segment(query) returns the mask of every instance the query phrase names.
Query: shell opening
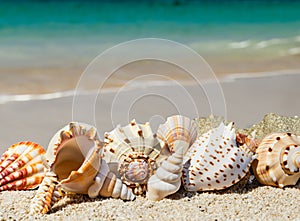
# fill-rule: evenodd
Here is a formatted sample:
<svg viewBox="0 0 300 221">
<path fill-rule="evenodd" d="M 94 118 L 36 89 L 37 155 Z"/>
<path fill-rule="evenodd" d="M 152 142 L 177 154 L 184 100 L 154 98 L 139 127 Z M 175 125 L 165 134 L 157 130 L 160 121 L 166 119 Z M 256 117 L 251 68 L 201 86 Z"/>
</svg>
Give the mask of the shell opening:
<svg viewBox="0 0 300 221">
<path fill-rule="evenodd" d="M 72 171 L 74 171 L 78 170 L 83 163 L 87 154 L 87 150 L 91 150 L 94 145 L 94 144 L 93 140 L 89 140 L 85 138 L 87 137 L 82 136 L 78 136 L 64 141 L 59 147 L 57 153 L 56 159 L 53 165 L 52 169 L 58 176 L 58 180 L 60 181 L 64 179 L 68 178 Z"/>
</svg>

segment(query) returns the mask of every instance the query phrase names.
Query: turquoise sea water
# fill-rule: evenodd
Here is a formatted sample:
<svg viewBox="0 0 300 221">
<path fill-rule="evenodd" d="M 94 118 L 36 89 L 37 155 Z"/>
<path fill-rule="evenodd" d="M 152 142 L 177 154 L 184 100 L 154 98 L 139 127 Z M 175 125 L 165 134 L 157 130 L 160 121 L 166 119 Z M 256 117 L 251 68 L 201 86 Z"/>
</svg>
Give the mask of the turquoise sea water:
<svg viewBox="0 0 300 221">
<path fill-rule="evenodd" d="M 152 1 L 147 1 L 48 1 L 0 1 L 0 67 L 40 67 L 73 66 L 86 64 L 105 49 L 121 42 L 138 38 L 151 37 L 170 39 L 187 45 L 203 55 L 211 55 L 246 56 L 250 54 L 278 57 L 291 56 L 300 56 L 300 1 L 170 1 Z"/>
</svg>

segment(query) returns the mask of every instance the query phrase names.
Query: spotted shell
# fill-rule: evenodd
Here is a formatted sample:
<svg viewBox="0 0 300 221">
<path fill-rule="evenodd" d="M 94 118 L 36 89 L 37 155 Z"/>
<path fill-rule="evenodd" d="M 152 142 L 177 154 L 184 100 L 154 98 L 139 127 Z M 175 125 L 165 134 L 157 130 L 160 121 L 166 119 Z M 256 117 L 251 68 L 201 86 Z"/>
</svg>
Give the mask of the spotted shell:
<svg viewBox="0 0 300 221">
<path fill-rule="evenodd" d="M 261 142 L 258 147 L 256 151 L 258 158 L 253 161 L 252 165 L 254 173 L 259 182 L 266 185 L 276 186 L 281 188 L 285 186 L 291 185 L 295 185 L 300 178 L 300 136 L 295 134 L 287 133 L 273 133 L 266 136 Z"/>
<path fill-rule="evenodd" d="M 44 168 L 43 164 L 41 160 L 41 156 L 45 154 L 44 148 L 38 144 L 31 142 L 20 142 L 15 144 L 8 148 L 6 152 L 5 151 L 0 160 L 0 191 L 7 190 L 20 190 L 31 189 L 35 188 L 42 182 L 44 175 Z"/>
<path fill-rule="evenodd" d="M 167 121 L 163 124 L 160 125 L 157 132 L 157 137 L 162 147 L 166 146 L 171 152 L 175 152 L 176 147 L 181 146 L 179 147 L 184 147 L 184 152 L 186 151 L 191 144 L 193 144 L 197 137 L 197 129 L 196 125 L 193 120 L 192 120 L 187 117 L 180 115 L 175 115 L 167 118 Z M 180 145 L 178 144 L 176 143 L 180 143 Z"/>
<path fill-rule="evenodd" d="M 50 167 L 50 171 L 56 175 L 59 183 L 58 184 L 63 191 L 67 192 L 83 194 L 87 194 L 92 198 L 99 196 L 107 197 L 120 198 L 124 200 L 134 200 L 135 198 L 134 194 L 109 170 L 107 164 L 101 157 L 102 147 L 102 143 L 99 138 L 97 129 L 91 125 L 77 122 L 71 122 L 56 133 L 50 142 L 46 154 Z"/>
<path fill-rule="evenodd" d="M 226 126 L 222 122 L 219 127 L 211 130 L 199 137 L 187 152 L 187 159 L 184 165 L 183 172 L 183 184 L 185 189 L 189 191 L 197 191 L 218 190 L 227 188 L 236 183 L 240 180 L 248 173 L 251 163 L 254 158 L 254 156 L 246 144 L 236 142 L 236 134 L 232 123 Z"/>
<path fill-rule="evenodd" d="M 109 133 L 105 133 L 103 157 L 108 164 L 110 168 L 126 185 L 132 189 L 135 194 L 143 194 L 147 189 L 147 182 L 150 176 L 152 176 L 160 165 L 162 161 L 170 155 L 170 151 L 166 148 L 161 148 L 155 134 L 153 133 L 149 123 L 141 124 L 137 124 L 135 120 L 133 120 L 126 126 L 122 127 L 119 125 Z"/>
</svg>

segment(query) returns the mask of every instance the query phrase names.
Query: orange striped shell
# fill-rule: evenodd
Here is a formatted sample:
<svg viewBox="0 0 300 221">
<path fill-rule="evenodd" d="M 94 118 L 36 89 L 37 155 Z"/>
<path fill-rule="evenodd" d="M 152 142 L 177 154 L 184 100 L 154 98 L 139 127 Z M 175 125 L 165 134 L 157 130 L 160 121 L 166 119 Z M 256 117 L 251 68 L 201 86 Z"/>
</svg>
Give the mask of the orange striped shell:
<svg viewBox="0 0 300 221">
<path fill-rule="evenodd" d="M 10 146 L 7 150 L 2 156 L 0 160 L 0 191 L 7 190 L 16 190 L 33 189 L 42 182 L 44 175 L 44 166 L 41 158 L 45 153 L 44 148 L 38 144 L 31 142 L 20 142 Z"/>
</svg>

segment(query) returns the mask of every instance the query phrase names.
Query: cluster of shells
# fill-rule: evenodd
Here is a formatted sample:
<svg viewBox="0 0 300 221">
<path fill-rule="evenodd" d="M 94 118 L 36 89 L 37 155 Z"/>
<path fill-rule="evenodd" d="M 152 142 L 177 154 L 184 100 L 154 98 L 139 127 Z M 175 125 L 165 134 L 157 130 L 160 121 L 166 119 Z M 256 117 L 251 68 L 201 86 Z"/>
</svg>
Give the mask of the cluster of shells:
<svg viewBox="0 0 300 221">
<path fill-rule="evenodd" d="M 118 126 L 110 132 L 105 133 L 105 139 L 101 142 L 96 127 L 87 124 L 76 122 L 71 122 L 56 133 L 51 140 L 46 151 L 38 144 L 31 142 L 21 142 L 10 146 L 0 159 L 0 191 L 7 190 L 21 190 L 38 188 L 31 204 L 30 213 L 35 214 L 43 214 L 48 212 L 66 193 L 85 194 L 92 198 L 100 196 L 105 197 L 119 198 L 123 200 L 134 200 L 138 194 L 154 201 L 160 200 L 178 191 L 182 185 L 186 191 L 211 191 L 225 189 L 236 184 L 249 174 L 251 165 L 255 176 L 261 184 L 282 187 L 296 184 L 300 177 L 300 136 L 289 132 L 281 132 L 271 133 L 260 139 L 236 132 L 232 122 L 227 124 L 221 123 L 214 128 L 210 129 L 204 133 L 200 133 L 195 121 L 180 115 L 169 117 L 165 123 L 160 125 L 156 133 L 153 133 L 149 123 L 139 124 L 133 120 L 124 127 Z"/>
</svg>

